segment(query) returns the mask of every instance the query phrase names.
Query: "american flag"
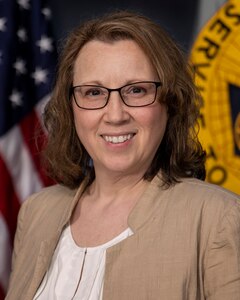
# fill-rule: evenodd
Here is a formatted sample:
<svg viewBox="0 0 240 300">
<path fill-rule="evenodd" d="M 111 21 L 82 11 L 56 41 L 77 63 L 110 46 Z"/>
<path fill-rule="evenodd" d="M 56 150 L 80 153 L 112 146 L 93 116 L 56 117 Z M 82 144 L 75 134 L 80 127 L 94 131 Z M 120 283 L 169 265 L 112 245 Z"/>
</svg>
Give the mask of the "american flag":
<svg viewBox="0 0 240 300">
<path fill-rule="evenodd" d="M 41 167 L 39 154 L 40 148 L 46 136 L 41 121 L 41 117 L 43 106 L 49 98 L 49 94 L 52 87 L 56 64 L 56 52 L 50 30 L 51 11 L 44 0 L 0 0 L 0 300 L 4 299 L 8 283 L 11 264 L 11 255 L 18 211 L 22 202 L 32 193 L 51 183 Z M 36 144 L 36 128 L 39 136 Z"/>
</svg>

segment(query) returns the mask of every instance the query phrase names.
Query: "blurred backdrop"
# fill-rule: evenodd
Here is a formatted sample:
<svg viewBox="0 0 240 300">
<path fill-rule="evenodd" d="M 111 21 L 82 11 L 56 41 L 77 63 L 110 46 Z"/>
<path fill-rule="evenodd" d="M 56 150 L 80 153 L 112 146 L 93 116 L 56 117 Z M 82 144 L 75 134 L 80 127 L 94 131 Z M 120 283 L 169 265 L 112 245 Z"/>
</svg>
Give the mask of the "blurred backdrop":
<svg viewBox="0 0 240 300">
<path fill-rule="evenodd" d="M 54 34 L 57 40 L 58 40 L 65 36 L 68 32 L 70 30 L 81 22 L 90 17 L 96 16 L 116 9 L 125 9 L 137 11 L 143 13 L 161 24 L 165 29 L 169 31 L 174 38 L 185 48 L 189 48 L 197 24 L 198 4 L 199 6 L 198 0 L 195 1 L 191 0 L 141 0 L 127 0 L 83 1 L 70 0 L 64 1 L 50 0 L 50 4 L 53 14 L 53 24 Z"/>
<path fill-rule="evenodd" d="M 66 1 L 48 0 L 49 5 L 52 10 L 52 22 L 54 35 L 57 41 L 65 37 L 67 33 L 81 22 L 89 18 L 118 9 L 124 9 L 136 11 L 144 14 L 156 21 L 166 29 L 172 36 L 185 50 L 189 50 L 196 35 L 202 26 L 226 0 L 147 0 L 122 0 L 86 1 L 70 0 Z"/>
</svg>

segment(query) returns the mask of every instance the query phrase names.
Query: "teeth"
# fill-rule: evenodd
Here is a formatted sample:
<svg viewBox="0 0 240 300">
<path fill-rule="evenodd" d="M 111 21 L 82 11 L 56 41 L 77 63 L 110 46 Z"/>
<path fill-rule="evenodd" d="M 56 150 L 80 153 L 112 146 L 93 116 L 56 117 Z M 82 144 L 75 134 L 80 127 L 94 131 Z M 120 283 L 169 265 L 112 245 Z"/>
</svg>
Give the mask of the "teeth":
<svg viewBox="0 0 240 300">
<path fill-rule="evenodd" d="M 114 144 L 126 142 L 124 141 L 129 140 L 133 137 L 133 134 L 127 134 L 129 135 L 113 136 L 103 136 L 103 137 L 105 140 L 106 141 Z"/>
</svg>

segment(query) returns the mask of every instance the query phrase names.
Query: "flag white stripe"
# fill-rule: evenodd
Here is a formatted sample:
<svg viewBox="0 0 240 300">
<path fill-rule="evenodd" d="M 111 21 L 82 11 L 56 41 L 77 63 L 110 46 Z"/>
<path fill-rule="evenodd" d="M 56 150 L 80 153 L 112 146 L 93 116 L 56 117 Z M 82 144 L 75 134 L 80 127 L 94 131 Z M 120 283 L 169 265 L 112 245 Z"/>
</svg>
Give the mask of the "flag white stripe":
<svg viewBox="0 0 240 300">
<path fill-rule="evenodd" d="M 1 231 L 0 238 L 0 284 L 4 291 L 6 292 L 8 285 L 8 279 L 10 274 L 11 264 L 11 252 L 12 250 L 10 244 L 8 229 L 4 219 L 1 213 L 0 214 L 0 233 Z"/>
<path fill-rule="evenodd" d="M 25 144 L 20 130 L 18 126 L 14 126 L 7 134 L 0 138 L 0 152 L 3 159 L 4 160 L 12 179 L 16 194 L 17 194 L 20 201 L 23 202 L 28 196 L 34 192 L 39 191 L 43 186 L 40 178 L 31 158 L 29 151 Z"/>
</svg>

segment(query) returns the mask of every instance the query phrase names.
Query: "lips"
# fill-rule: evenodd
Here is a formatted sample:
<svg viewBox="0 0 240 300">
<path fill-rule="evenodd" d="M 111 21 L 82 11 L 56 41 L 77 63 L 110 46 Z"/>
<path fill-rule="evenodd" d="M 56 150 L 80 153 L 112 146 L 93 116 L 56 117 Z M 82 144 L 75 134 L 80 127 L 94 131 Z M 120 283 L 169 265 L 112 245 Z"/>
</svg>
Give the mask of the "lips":
<svg viewBox="0 0 240 300">
<path fill-rule="evenodd" d="M 111 135 L 112 136 L 108 135 L 102 135 L 103 139 L 107 142 L 109 142 L 115 144 L 124 143 L 126 141 L 131 139 L 134 135 L 133 133 L 128 133 L 130 134 L 123 135 L 119 135 L 115 136 Z"/>
</svg>

